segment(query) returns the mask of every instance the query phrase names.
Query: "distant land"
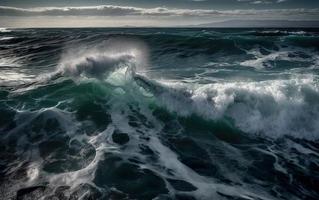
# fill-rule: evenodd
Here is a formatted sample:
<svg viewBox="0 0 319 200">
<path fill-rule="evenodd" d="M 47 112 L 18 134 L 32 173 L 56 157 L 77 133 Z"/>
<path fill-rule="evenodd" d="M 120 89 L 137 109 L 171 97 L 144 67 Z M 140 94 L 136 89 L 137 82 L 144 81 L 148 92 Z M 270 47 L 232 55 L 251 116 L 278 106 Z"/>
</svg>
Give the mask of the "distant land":
<svg viewBox="0 0 319 200">
<path fill-rule="evenodd" d="M 243 27 L 252 28 L 286 28 L 290 27 L 291 28 L 319 28 L 319 21 L 300 21 L 280 20 L 228 20 L 230 21 L 217 22 L 207 23 L 195 25 L 191 25 L 191 27 L 217 27 L 228 28 L 226 27 L 235 28 L 239 28 Z"/>
</svg>

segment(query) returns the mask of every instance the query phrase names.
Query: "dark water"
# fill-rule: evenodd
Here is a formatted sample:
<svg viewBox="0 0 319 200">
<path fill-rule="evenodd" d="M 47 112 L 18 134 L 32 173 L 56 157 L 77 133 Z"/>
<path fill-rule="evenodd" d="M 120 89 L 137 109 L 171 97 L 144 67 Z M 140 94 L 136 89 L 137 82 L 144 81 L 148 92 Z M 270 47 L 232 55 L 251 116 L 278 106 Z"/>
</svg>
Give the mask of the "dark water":
<svg viewBox="0 0 319 200">
<path fill-rule="evenodd" d="M 319 199 L 319 42 L 319 30 L 229 29 L 12 29 L 0 29 L 0 199 L 208 199 L 257 200 L 276 199 Z"/>
</svg>

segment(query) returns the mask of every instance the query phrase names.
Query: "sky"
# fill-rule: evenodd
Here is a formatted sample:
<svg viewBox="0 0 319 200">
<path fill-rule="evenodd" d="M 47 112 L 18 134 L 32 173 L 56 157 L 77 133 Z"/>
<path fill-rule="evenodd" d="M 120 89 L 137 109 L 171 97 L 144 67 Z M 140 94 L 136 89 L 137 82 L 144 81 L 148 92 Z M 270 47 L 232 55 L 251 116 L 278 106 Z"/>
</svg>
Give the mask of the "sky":
<svg viewBox="0 0 319 200">
<path fill-rule="evenodd" d="M 0 27 L 107 27 L 130 26 L 183 26 L 232 20 L 315 20 L 319 20 L 319 0 L 92 0 L 88 1 L 80 0 L 56 0 L 52 1 L 44 0 L 0 0 Z"/>
</svg>

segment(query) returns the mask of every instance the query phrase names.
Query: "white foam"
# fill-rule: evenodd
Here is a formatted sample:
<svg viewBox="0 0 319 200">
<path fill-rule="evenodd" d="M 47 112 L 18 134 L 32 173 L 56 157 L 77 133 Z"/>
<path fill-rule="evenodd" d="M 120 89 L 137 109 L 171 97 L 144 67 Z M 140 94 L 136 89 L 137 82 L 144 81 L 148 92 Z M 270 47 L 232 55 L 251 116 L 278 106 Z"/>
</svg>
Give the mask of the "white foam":
<svg viewBox="0 0 319 200">
<path fill-rule="evenodd" d="M 177 85 L 169 84 L 168 88 L 175 88 L 175 90 L 169 89 L 157 96 L 157 102 L 169 110 L 183 116 L 187 116 L 193 114 L 199 115 L 207 119 L 217 120 L 225 117 L 229 117 L 233 119 L 236 126 L 245 132 L 257 134 L 263 134 L 269 137 L 279 137 L 285 135 L 291 135 L 299 138 L 314 139 L 319 138 L 319 111 L 319 104 L 317 103 L 319 98 L 319 88 L 315 77 L 311 75 L 296 77 L 289 80 L 273 80 L 257 82 L 230 82 L 201 85 L 183 85 L 188 89 L 180 89 L 180 84 Z"/>
<path fill-rule="evenodd" d="M 13 37 L 1 37 L 0 40 L 1 41 L 10 40 L 15 38 Z"/>
<path fill-rule="evenodd" d="M 89 77 L 100 78 L 104 78 L 110 73 L 119 68 L 126 67 L 130 67 L 133 71 L 137 70 L 141 72 L 147 66 L 148 54 L 147 56 L 146 46 L 142 43 L 138 41 L 124 39 L 124 41 L 120 39 L 111 39 L 101 44 L 97 45 L 88 48 L 86 45 L 73 47 L 66 51 L 63 55 L 60 63 L 57 69 L 64 75 L 68 75 L 74 77 L 84 76 Z"/>
<path fill-rule="evenodd" d="M 143 124 L 139 124 L 138 128 L 130 126 L 128 116 L 132 114 L 125 99 L 119 101 L 113 102 L 111 111 L 112 123 L 114 127 L 122 132 L 129 134 L 130 138 L 129 146 L 124 149 L 118 149 L 118 154 L 120 154 L 121 158 L 137 158 L 141 161 L 145 161 L 139 164 L 140 169 L 147 169 L 161 177 L 165 178 L 181 180 L 190 183 L 197 188 L 195 191 L 189 192 L 184 192 L 194 196 L 198 199 L 206 199 L 217 198 L 221 197 L 216 192 L 223 192 L 229 195 L 246 197 L 267 199 L 265 195 L 260 192 L 256 192 L 252 189 L 248 187 L 242 187 L 230 186 L 218 183 L 218 181 L 213 178 L 202 176 L 180 161 L 177 154 L 168 147 L 163 144 L 159 138 L 159 135 L 163 127 L 162 123 L 155 118 L 145 102 L 139 95 L 135 96 L 136 91 L 133 91 L 131 98 L 140 103 L 138 105 L 140 113 L 147 117 L 148 121 L 153 122 L 154 127 L 150 128 L 145 127 Z M 158 156 L 158 161 L 150 163 L 146 155 L 141 154 L 139 148 L 140 144 L 147 146 Z M 185 193 L 176 190 L 164 179 L 170 196 L 174 196 L 174 194 L 182 194 Z M 94 141 L 98 141 L 103 144 L 110 145 L 108 142 L 110 134 L 107 134 L 106 137 L 93 139 Z M 141 130 L 144 136 L 149 136 L 148 140 L 141 139 L 140 135 Z M 172 87 L 171 89 L 176 93 L 178 91 Z M 128 100 L 132 103 L 132 99 Z M 116 152 L 113 149 L 112 152 Z"/>
<path fill-rule="evenodd" d="M 307 33 L 304 31 L 286 31 L 278 30 L 274 30 L 272 31 L 263 31 L 260 33 L 269 34 L 278 34 L 282 33 L 280 34 L 299 35 L 303 35 Z"/>
<path fill-rule="evenodd" d="M 270 53 L 266 54 L 262 54 L 261 51 L 260 47 L 258 47 L 247 51 L 243 49 L 248 55 L 252 55 L 254 58 L 239 63 L 240 65 L 245 66 L 252 67 L 257 69 L 272 68 L 276 68 L 276 65 L 268 63 L 270 62 L 277 61 L 286 61 L 293 62 L 291 61 L 302 62 L 315 62 L 317 58 L 315 58 L 317 54 L 311 50 L 306 51 L 305 49 L 293 48 L 285 48 L 277 47 L 281 50 L 278 51 L 266 49 Z M 303 52 L 308 53 L 306 54 L 310 56 L 310 58 L 303 58 L 297 55 L 296 52 Z M 294 55 L 293 57 L 289 55 Z"/>
<path fill-rule="evenodd" d="M 0 33 L 7 33 L 12 31 L 6 28 L 0 28 Z"/>
<path fill-rule="evenodd" d="M 30 166 L 27 172 L 27 175 L 30 181 L 32 181 L 36 179 L 39 175 L 39 170 L 37 166 L 31 165 L 33 166 Z"/>
</svg>

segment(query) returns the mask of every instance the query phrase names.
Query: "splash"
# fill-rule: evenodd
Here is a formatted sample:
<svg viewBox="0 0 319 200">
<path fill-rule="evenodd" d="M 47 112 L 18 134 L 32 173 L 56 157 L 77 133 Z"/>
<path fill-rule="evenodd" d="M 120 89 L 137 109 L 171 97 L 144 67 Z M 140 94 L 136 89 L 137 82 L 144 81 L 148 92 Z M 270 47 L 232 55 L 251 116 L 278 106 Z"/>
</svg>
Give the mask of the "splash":
<svg viewBox="0 0 319 200">
<path fill-rule="evenodd" d="M 102 44 L 90 46 L 88 45 L 74 46 L 65 52 L 62 57 L 61 61 L 59 65 L 58 70 L 62 75 L 66 76 L 70 76 L 75 78 L 82 77 L 102 79 L 106 78 L 109 74 L 120 68 L 127 67 L 133 72 L 138 71 L 142 73 L 148 65 L 148 58 L 147 49 L 146 45 L 139 41 L 135 40 L 126 39 L 118 38 L 114 38 L 102 43 Z"/>
</svg>

